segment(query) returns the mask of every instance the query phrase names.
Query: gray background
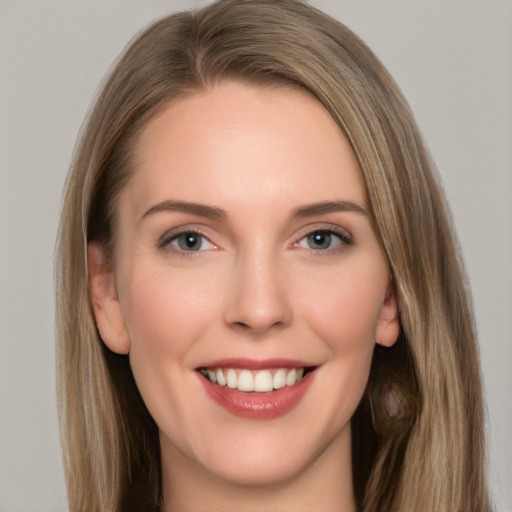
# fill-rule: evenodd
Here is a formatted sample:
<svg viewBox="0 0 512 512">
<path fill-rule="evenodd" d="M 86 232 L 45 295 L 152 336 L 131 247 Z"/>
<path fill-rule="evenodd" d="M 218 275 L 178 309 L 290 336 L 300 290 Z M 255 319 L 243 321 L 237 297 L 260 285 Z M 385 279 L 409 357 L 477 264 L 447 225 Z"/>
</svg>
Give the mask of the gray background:
<svg viewBox="0 0 512 512">
<path fill-rule="evenodd" d="M 106 0 L 0 0 L 0 512 L 64 511 L 66 507 L 55 404 L 52 265 L 61 192 L 77 132 L 101 78 L 134 33 L 155 18 L 171 11 L 203 5 L 205 1 Z M 488 406 L 488 427 L 492 485 L 498 512 L 512 512 L 512 398 L 512 272 L 510 268 L 512 261 L 512 1 L 506 0 L 319 0 L 311 2 L 346 23 L 372 47 L 390 70 L 408 98 L 443 178 L 461 240 L 474 293 Z"/>
</svg>

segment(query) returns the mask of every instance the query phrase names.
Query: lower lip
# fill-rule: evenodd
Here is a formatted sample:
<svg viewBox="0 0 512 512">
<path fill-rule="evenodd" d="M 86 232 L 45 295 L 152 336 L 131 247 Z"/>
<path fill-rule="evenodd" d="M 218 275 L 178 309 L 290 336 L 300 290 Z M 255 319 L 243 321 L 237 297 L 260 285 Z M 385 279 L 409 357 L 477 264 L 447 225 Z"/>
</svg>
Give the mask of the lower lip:
<svg viewBox="0 0 512 512">
<path fill-rule="evenodd" d="M 300 381 L 292 386 L 287 386 L 278 390 L 264 393 L 247 393 L 224 386 L 220 386 L 209 381 L 201 375 L 199 375 L 208 396 L 230 413 L 239 417 L 251 419 L 267 420 L 276 418 L 285 414 L 298 404 L 306 392 L 313 380 L 314 372 L 310 372 Z"/>
</svg>

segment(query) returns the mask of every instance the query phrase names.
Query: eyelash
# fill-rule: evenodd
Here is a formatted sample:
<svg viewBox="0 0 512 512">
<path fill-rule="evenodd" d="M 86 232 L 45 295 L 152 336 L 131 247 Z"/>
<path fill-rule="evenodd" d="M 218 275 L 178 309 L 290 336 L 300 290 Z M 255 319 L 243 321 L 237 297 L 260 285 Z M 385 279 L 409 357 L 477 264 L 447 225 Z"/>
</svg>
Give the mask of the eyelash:
<svg viewBox="0 0 512 512">
<path fill-rule="evenodd" d="M 305 242 L 308 246 L 303 248 L 312 250 L 314 253 L 318 254 L 329 251 L 331 252 L 339 250 L 343 248 L 343 246 L 349 246 L 353 244 L 352 238 L 348 235 L 340 230 L 329 228 L 317 228 L 308 232 L 292 245 L 295 247 L 300 246 L 301 242 Z M 314 236 L 329 237 L 329 246 L 333 237 L 338 239 L 339 243 L 333 247 L 318 248 L 310 247 L 308 243 Z"/>
<path fill-rule="evenodd" d="M 202 246 L 206 240 L 214 249 L 215 245 L 204 234 L 197 230 L 193 229 L 186 229 L 184 230 L 166 232 L 158 241 L 156 246 L 160 249 L 164 249 L 168 248 L 173 251 L 178 255 L 184 257 L 193 257 L 196 253 L 201 252 L 201 247 L 198 250 L 188 250 L 177 247 L 173 247 L 173 242 L 178 241 L 182 237 L 191 235 L 202 240 L 201 245 Z"/>
<path fill-rule="evenodd" d="M 188 229 L 177 231 L 170 231 L 161 236 L 157 243 L 158 249 L 164 249 L 168 248 L 173 251 L 178 255 L 182 257 L 194 257 L 196 253 L 202 252 L 202 247 L 205 242 L 211 244 L 212 248 L 217 247 L 203 233 L 195 229 Z M 349 246 L 353 244 L 352 238 L 344 232 L 330 228 L 317 228 L 309 231 L 292 244 L 292 247 L 301 247 L 300 245 L 303 240 L 307 244 L 312 237 L 316 236 L 329 237 L 329 246 L 333 236 L 338 239 L 340 243 L 333 247 L 319 248 L 309 247 L 302 247 L 312 251 L 317 254 L 329 251 L 331 252 L 339 250 L 344 246 Z M 188 250 L 180 247 L 173 247 L 173 242 L 179 241 L 180 237 L 191 236 L 201 239 L 201 246 L 197 249 Z"/>
</svg>

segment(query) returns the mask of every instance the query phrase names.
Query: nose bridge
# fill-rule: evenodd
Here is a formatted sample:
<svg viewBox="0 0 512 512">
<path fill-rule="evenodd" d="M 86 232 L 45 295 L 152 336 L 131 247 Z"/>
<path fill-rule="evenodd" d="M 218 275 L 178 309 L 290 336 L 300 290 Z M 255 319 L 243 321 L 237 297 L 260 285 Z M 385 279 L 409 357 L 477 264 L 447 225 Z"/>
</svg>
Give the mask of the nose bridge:
<svg viewBox="0 0 512 512">
<path fill-rule="evenodd" d="M 278 251 L 263 244 L 254 243 L 249 247 L 238 253 L 234 264 L 231 285 L 231 292 L 226 311 L 226 320 L 229 324 L 241 326 L 255 334 L 263 333 L 274 326 L 283 326 L 290 322 L 292 316 L 286 284 L 286 279 Z"/>
</svg>

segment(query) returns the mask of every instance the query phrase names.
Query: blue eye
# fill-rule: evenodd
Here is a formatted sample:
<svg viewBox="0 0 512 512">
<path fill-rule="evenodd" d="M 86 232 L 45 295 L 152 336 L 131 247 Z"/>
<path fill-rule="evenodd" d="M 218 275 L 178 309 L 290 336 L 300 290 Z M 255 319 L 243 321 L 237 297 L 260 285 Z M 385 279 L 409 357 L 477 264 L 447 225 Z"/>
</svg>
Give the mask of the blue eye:
<svg viewBox="0 0 512 512">
<path fill-rule="evenodd" d="M 199 233 L 192 231 L 186 231 L 172 236 L 168 243 L 180 252 L 197 252 L 213 248 L 215 246 L 208 239 Z"/>
<path fill-rule="evenodd" d="M 342 245 L 351 243 L 350 239 L 344 235 L 330 230 L 315 230 L 304 237 L 299 241 L 298 246 L 314 250 L 324 250 L 333 249 Z"/>
</svg>

